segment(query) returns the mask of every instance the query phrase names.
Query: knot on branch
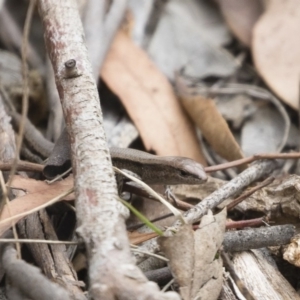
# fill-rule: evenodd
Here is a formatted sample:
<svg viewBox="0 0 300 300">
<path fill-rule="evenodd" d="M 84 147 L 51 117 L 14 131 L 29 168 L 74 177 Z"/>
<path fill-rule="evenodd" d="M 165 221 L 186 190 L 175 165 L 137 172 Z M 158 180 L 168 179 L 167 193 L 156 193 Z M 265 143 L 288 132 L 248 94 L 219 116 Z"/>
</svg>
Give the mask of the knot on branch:
<svg viewBox="0 0 300 300">
<path fill-rule="evenodd" d="M 64 63 L 65 69 L 65 74 L 64 78 L 73 78 L 78 77 L 82 75 L 79 71 L 77 67 L 77 64 L 75 59 L 69 59 Z"/>
</svg>

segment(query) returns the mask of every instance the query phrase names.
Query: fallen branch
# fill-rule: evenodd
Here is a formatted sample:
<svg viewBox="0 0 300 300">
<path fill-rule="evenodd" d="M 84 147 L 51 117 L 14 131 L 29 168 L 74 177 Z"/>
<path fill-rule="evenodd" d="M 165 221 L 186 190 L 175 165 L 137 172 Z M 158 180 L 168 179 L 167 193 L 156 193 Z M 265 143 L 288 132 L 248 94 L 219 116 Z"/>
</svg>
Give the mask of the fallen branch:
<svg viewBox="0 0 300 300">
<path fill-rule="evenodd" d="M 52 0 L 38 0 L 40 14 L 44 27 L 46 45 L 54 70 L 57 87 L 62 105 L 71 146 L 73 170 L 75 178 L 76 212 L 78 225 L 77 232 L 83 239 L 86 247 L 89 267 L 88 271 L 90 284 L 89 297 L 95 299 L 135 299 L 137 295 L 141 299 L 151 298 L 156 299 L 179 299 L 178 295 L 172 292 L 164 294 L 159 291 L 158 287 L 149 282 L 139 269 L 132 262 L 128 239 L 126 234 L 125 219 L 128 215 L 128 211 L 117 199 L 117 189 L 108 148 L 106 144 L 104 131 L 102 125 L 103 121 L 97 88 L 92 72 L 83 38 L 83 30 L 75 0 L 67 0 L 62 3 Z"/>
<path fill-rule="evenodd" d="M 49 299 L 66 300 L 70 299 L 69 295 L 63 288 L 56 284 L 52 282 L 43 275 L 39 269 L 31 265 L 24 262 L 23 260 L 17 259 L 16 254 L 16 250 L 12 246 L 6 245 L 3 250 L 2 257 L 2 265 L 5 271 L 13 286 L 19 289 L 22 294 L 32 299 L 42 299 L 47 300 Z"/>
</svg>

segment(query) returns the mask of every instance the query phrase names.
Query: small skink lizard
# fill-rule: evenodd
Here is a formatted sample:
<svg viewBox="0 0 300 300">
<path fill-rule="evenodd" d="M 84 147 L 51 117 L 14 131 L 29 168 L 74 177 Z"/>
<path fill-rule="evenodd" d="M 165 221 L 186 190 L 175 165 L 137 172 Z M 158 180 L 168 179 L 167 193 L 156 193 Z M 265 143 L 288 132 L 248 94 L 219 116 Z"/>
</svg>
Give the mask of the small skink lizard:
<svg viewBox="0 0 300 300">
<path fill-rule="evenodd" d="M 110 152 L 113 165 L 118 168 L 128 170 L 139 176 L 145 183 L 152 184 L 174 185 L 179 184 L 199 184 L 204 182 L 207 180 L 207 176 L 202 165 L 191 159 L 182 157 L 162 156 L 158 156 L 134 149 L 126 148 L 119 148 L 111 147 Z M 40 145 L 43 151 L 37 149 L 38 154 L 39 152 L 46 153 L 47 161 L 43 171 L 46 178 L 51 179 L 67 170 L 71 167 L 71 155 L 70 146 L 68 142 L 67 131 L 64 129 L 59 139 L 55 145 L 43 138 L 42 135 L 33 135 L 33 137 L 30 141 L 33 146 Z"/>
<path fill-rule="evenodd" d="M 121 169 L 128 170 L 138 175 L 144 183 L 153 184 L 165 184 L 169 185 L 184 184 L 199 184 L 205 182 L 207 179 L 207 175 L 202 165 L 191 159 L 182 157 L 162 156 L 158 156 L 134 149 L 124 148 L 110 148 L 110 152 L 113 165 Z"/>
<path fill-rule="evenodd" d="M 139 176 L 142 181 L 149 184 L 162 184 L 166 185 L 187 184 L 199 184 L 204 182 L 207 180 L 207 176 L 202 165 L 191 159 L 182 157 L 162 156 L 158 156 L 134 149 L 111 147 L 110 152 L 113 165 L 118 168 L 127 170 L 132 172 Z M 66 130 L 65 129 L 53 149 L 47 146 L 50 151 L 50 154 L 43 171 L 44 175 L 49 179 L 54 178 L 56 175 L 61 174 L 71 167 L 71 153 Z"/>
<path fill-rule="evenodd" d="M 199 184 L 204 182 L 207 180 L 207 176 L 202 165 L 191 159 L 182 157 L 162 156 L 158 156 L 134 149 L 124 148 L 110 148 L 110 152 L 113 165 L 118 168 L 128 170 L 136 174 L 143 182 L 150 184 L 163 184 L 167 185 L 186 184 Z M 51 179 L 69 169 L 71 165 L 69 144 L 65 143 L 57 143 L 51 153 L 43 171 L 46 178 Z"/>
</svg>

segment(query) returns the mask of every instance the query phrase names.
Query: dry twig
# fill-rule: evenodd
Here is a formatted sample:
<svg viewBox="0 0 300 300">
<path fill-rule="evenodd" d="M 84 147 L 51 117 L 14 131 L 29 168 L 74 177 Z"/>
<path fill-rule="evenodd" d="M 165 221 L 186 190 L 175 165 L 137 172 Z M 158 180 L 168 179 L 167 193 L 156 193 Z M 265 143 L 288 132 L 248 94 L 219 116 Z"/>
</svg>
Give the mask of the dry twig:
<svg viewBox="0 0 300 300">
<path fill-rule="evenodd" d="M 251 183 L 259 179 L 263 176 L 270 173 L 275 169 L 276 163 L 273 161 L 262 161 L 261 163 L 253 165 L 244 171 L 235 178 L 220 188 L 204 199 L 198 204 L 195 207 L 184 213 L 184 216 L 189 224 L 191 224 L 200 220 L 202 216 L 206 214 L 209 209 L 212 209 L 221 203 L 229 197 L 234 195 L 247 186 Z M 144 243 L 142 249 L 149 252 L 155 252 L 159 250 L 159 247 L 155 238 Z M 171 232 L 176 231 L 181 225 L 181 221 L 176 221 L 173 226 L 168 229 L 170 233 Z M 135 254 L 136 257 L 139 262 L 143 261 L 146 257 L 143 255 Z"/>
<path fill-rule="evenodd" d="M 288 244 L 293 236 L 295 235 L 295 227 L 292 225 L 280 225 L 278 226 L 264 227 L 260 228 L 244 230 L 236 231 L 232 231 L 226 232 L 223 244 L 224 251 L 229 252 L 235 251 L 233 252 L 243 251 L 251 249 L 257 249 L 270 246 L 275 246 Z"/>
<path fill-rule="evenodd" d="M 22 109 L 22 117 L 20 123 L 19 132 L 16 145 L 17 147 L 17 152 L 15 156 L 14 163 L 11 170 L 10 175 L 8 186 L 10 186 L 12 178 L 16 171 L 16 167 L 17 163 L 20 153 L 23 140 L 24 129 L 25 125 L 26 117 L 27 116 L 29 103 L 28 102 L 29 93 L 28 82 L 28 72 L 27 57 L 28 39 L 31 22 L 35 6 L 35 0 L 30 0 L 30 2 L 26 17 L 23 34 L 22 47 L 22 52 L 21 50 L 22 58 L 22 66 L 23 86 Z"/>
<path fill-rule="evenodd" d="M 163 299 L 178 299 L 177 295 L 171 292 L 163 294 L 152 283 L 148 282 L 143 274 L 132 262 L 128 240 L 125 229 L 124 219 L 128 216 L 128 212 L 117 199 L 117 191 L 108 148 L 105 141 L 105 135 L 102 126 L 102 118 L 96 84 L 91 69 L 83 39 L 83 31 L 77 7 L 75 1 L 69 0 L 62 3 L 52 0 L 39 0 L 39 10 L 44 26 L 46 46 L 52 63 L 69 135 L 71 143 L 73 170 L 75 177 L 76 209 L 78 225 L 77 232 L 83 239 L 86 246 L 89 263 L 90 296 L 94 299 L 135 299 L 138 294 L 140 298 Z"/>
<path fill-rule="evenodd" d="M 36 300 L 44 299 L 45 300 L 49 299 L 66 300 L 70 299 L 69 295 L 63 288 L 47 279 L 44 275 L 41 274 L 40 270 L 33 266 L 24 262 L 24 261 L 16 258 L 16 251 L 12 246 L 6 245 L 3 250 L 2 255 L 2 265 L 5 270 L 6 274 L 11 281 L 13 286 L 20 290 L 21 293 L 31 299 Z"/>
</svg>

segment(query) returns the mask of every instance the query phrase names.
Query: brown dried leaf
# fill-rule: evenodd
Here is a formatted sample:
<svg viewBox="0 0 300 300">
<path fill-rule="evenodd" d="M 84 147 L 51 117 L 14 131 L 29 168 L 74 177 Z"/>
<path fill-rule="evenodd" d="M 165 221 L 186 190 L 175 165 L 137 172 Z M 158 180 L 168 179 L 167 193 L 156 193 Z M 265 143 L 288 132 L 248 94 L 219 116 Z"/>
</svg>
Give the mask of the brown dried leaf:
<svg viewBox="0 0 300 300">
<path fill-rule="evenodd" d="M 195 264 L 194 268 L 192 294 L 194 299 L 205 299 L 217 299 L 220 293 L 222 286 L 222 262 L 220 258 L 216 258 L 217 252 L 221 246 L 224 238 L 226 219 L 226 208 L 218 214 L 214 216 L 211 213 L 203 217 L 200 224 L 199 229 L 195 231 Z"/>
<path fill-rule="evenodd" d="M 191 292 L 192 280 L 194 268 L 195 261 L 194 260 L 194 233 L 192 227 L 189 225 L 184 225 L 181 229 L 177 234 L 171 237 L 163 237 L 159 238 L 159 242 L 161 249 L 165 254 L 170 261 L 170 267 L 174 278 L 180 287 L 180 292 L 184 300 L 185 299 L 191 299 Z"/>
<path fill-rule="evenodd" d="M 192 299 L 200 299 L 213 300 L 218 298 L 222 287 L 222 263 L 220 258 L 216 258 L 216 254 L 222 243 L 225 230 L 226 214 L 226 210 L 223 211 L 214 217 L 211 212 L 203 217 L 198 230 L 194 233 L 191 226 L 185 225 L 181 229 L 175 236 L 158 238 L 162 250 L 170 261 L 170 267 L 173 275 L 180 287 L 180 291 L 182 298 L 187 300 Z"/>
<path fill-rule="evenodd" d="M 252 31 L 255 24 L 258 19 L 263 11 L 263 6 L 260 0 L 218 0 L 221 10 L 227 24 L 237 38 L 243 43 L 247 46 L 251 46 L 252 36 Z"/>
<path fill-rule="evenodd" d="M 22 189 L 28 192 L 28 194 L 17 198 L 10 202 L 10 214 L 9 212 L 6 205 L 5 205 L 2 213 L 0 219 L 0 235 L 4 233 L 8 229 L 12 226 L 12 222 L 4 222 L 8 218 L 12 216 L 27 212 L 44 204 L 56 197 L 65 192 L 73 187 L 73 176 L 70 176 L 64 180 L 56 182 L 50 185 L 45 182 L 27 178 L 22 178 L 21 176 L 15 175 L 12 184 L 12 188 Z M 74 200 L 74 193 L 65 197 L 64 200 Z M 23 217 L 19 217 L 13 221 L 13 223 L 17 223 Z"/>
<path fill-rule="evenodd" d="M 273 0 L 268 3 L 267 9 L 254 28 L 253 37 L 253 44 L 252 48 L 254 61 L 258 71 L 272 90 L 288 104 L 296 109 L 298 108 L 299 78 L 300 52 L 299 54 L 300 41 L 297 37 L 299 32 L 300 22 L 300 2 L 296 0 L 291 0 L 281 1 Z"/>
<path fill-rule="evenodd" d="M 128 232 L 128 236 L 131 244 L 136 245 L 138 245 L 146 241 L 158 236 L 158 234 L 154 232 L 148 233 L 142 233 L 135 231 L 133 232 Z"/>
<path fill-rule="evenodd" d="M 179 199 L 186 202 L 190 203 L 194 205 L 198 203 L 208 196 L 216 190 L 222 187 L 226 182 L 226 181 L 213 177 L 208 177 L 208 179 L 206 183 L 202 185 L 190 185 L 192 186 L 184 185 L 179 185 L 169 186 L 169 190 Z"/>
<path fill-rule="evenodd" d="M 229 161 L 232 161 L 243 157 L 241 150 L 230 130 L 226 122 L 218 110 L 213 100 L 205 98 L 199 95 L 195 96 L 192 96 L 181 79 L 177 76 L 176 82 L 177 90 L 182 104 L 192 119 L 197 125 L 200 128 L 201 132 L 213 149 L 221 156 Z"/>
<path fill-rule="evenodd" d="M 151 61 L 145 52 L 134 44 L 125 34 L 119 33 L 116 37 L 102 69 L 101 76 L 114 93 L 118 95 L 138 129 L 143 140 L 147 150 L 153 150 L 159 155 L 175 155 L 189 157 L 198 161 L 204 164 L 205 160 L 202 155 L 198 144 L 193 126 L 182 110 L 180 105 L 177 100 L 170 84 L 166 78 Z"/>
<path fill-rule="evenodd" d="M 73 176 L 71 175 L 64 180 L 56 182 L 50 185 L 43 181 L 39 181 L 34 179 L 26 178 L 16 175 L 13 179 L 12 184 L 12 188 L 20 189 L 26 192 L 27 194 L 23 196 L 15 198 L 10 204 L 11 216 L 9 213 L 6 204 L 0 218 L 0 222 L 5 221 L 5 219 L 18 214 L 27 212 L 40 206 L 44 204 L 68 190 L 73 186 Z M 157 233 L 141 233 L 134 231 L 136 232 L 127 232 L 131 243 L 137 245 L 148 240 L 152 238 L 157 237 Z M 0 224 L 0 235 L 4 233 L 7 229 L 11 227 L 11 222 L 8 222 Z M 74 194 L 71 194 L 67 196 L 62 200 L 70 201 L 74 200 Z M 15 219 L 14 223 L 17 223 L 22 217 Z"/>
</svg>

